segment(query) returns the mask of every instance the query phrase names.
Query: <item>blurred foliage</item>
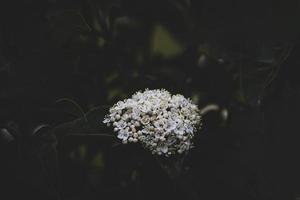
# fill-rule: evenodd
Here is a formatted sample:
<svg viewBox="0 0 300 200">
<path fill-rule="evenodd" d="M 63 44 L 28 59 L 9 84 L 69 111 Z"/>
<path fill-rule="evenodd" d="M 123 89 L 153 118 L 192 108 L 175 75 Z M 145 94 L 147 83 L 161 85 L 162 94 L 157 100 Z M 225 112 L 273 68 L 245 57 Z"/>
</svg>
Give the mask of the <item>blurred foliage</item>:
<svg viewBox="0 0 300 200">
<path fill-rule="evenodd" d="M 299 45 L 299 2 L 295 0 L 282 1 L 260 0 L 249 1 L 183 0 L 142 1 L 134 0 L 31 0 L 27 1 L 3 0 L 0 4 L 0 150 L 1 166 L 0 171 L 1 195 L 7 199 L 20 199 L 18 195 L 30 199 L 117 199 L 121 198 L 140 199 L 262 199 L 298 199 L 300 195 L 298 154 L 299 150 L 298 122 L 300 85 L 298 71 L 300 50 Z M 109 107 L 118 100 L 128 97 L 136 91 L 145 88 L 165 88 L 173 93 L 180 93 L 191 98 L 201 108 L 213 104 L 218 108 L 204 116 L 204 126 L 195 139 L 195 146 L 184 162 L 179 183 L 175 184 L 154 157 L 137 145 L 119 145 L 108 127 L 104 127 L 101 122 Z"/>
<path fill-rule="evenodd" d="M 154 29 L 151 43 L 152 48 L 151 51 L 155 56 L 155 54 L 163 56 L 165 58 L 171 57 L 173 56 L 177 56 L 183 52 L 183 48 L 179 43 L 166 29 L 159 25 L 157 25 L 152 29 Z"/>
</svg>

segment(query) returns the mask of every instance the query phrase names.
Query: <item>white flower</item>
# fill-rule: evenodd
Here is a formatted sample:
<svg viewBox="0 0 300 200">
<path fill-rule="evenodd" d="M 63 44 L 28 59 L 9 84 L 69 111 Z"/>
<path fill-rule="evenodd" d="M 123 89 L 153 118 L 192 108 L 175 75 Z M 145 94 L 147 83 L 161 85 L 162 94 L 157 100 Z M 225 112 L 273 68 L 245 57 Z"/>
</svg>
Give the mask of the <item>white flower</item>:
<svg viewBox="0 0 300 200">
<path fill-rule="evenodd" d="M 144 115 L 141 119 L 141 123 L 144 125 L 146 125 L 150 123 L 150 119 L 148 115 Z"/>
<path fill-rule="evenodd" d="M 123 101 L 121 101 L 117 102 L 117 104 L 115 105 L 115 109 L 120 110 L 124 109 L 126 105 L 125 104 Z"/>
<path fill-rule="evenodd" d="M 124 129 L 127 125 L 125 121 L 121 120 L 113 124 L 114 126 L 120 129 Z"/>
<path fill-rule="evenodd" d="M 108 122 L 109 124 L 110 120 L 109 118 L 105 118 L 103 121 L 103 123 L 107 124 Z"/>
<path fill-rule="evenodd" d="M 164 124 L 166 125 L 165 129 L 167 132 L 171 132 L 172 131 L 175 129 L 176 129 L 177 125 L 176 122 L 170 119 L 171 120 L 166 120 L 168 121 Z"/>
<path fill-rule="evenodd" d="M 166 145 L 161 146 L 157 147 L 157 150 L 165 154 L 168 152 L 168 146 Z"/>
<path fill-rule="evenodd" d="M 130 136 L 129 135 L 128 131 L 124 130 L 121 129 L 118 133 L 117 137 L 122 140 L 128 140 L 126 139 Z"/>
<path fill-rule="evenodd" d="M 172 95 L 167 91 L 163 89 L 159 90 L 149 90 L 147 89 L 143 92 L 136 92 L 131 98 L 117 102 L 109 111 L 109 113 L 102 122 L 108 125 L 112 124 L 114 131 L 118 132 L 117 137 L 125 144 L 132 142 L 138 142 L 154 154 L 167 156 L 178 153 L 182 153 L 192 148 L 192 141 L 194 134 L 200 127 L 201 117 L 197 105 L 192 104 L 191 100 L 185 98 L 181 95 Z"/>
</svg>

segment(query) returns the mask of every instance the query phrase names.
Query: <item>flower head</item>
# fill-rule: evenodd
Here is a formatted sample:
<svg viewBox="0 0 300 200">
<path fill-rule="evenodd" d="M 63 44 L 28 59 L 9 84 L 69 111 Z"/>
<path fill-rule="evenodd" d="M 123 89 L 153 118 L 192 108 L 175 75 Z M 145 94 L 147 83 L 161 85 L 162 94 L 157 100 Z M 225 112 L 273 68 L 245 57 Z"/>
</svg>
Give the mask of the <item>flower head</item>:
<svg viewBox="0 0 300 200">
<path fill-rule="evenodd" d="M 112 124 L 116 133 L 117 131 L 117 137 L 125 144 L 129 142 L 138 142 L 154 154 L 168 156 L 173 154 L 182 153 L 193 147 L 192 140 L 196 131 L 201 128 L 201 118 L 198 107 L 188 99 L 181 95 L 172 95 L 167 91 L 163 89 L 151 90 L 147 89 L 143 92 L 137 92 L 130 98 L 118 102 L 110 109 L 103 122 L 108 125 Z"/>
</svg>

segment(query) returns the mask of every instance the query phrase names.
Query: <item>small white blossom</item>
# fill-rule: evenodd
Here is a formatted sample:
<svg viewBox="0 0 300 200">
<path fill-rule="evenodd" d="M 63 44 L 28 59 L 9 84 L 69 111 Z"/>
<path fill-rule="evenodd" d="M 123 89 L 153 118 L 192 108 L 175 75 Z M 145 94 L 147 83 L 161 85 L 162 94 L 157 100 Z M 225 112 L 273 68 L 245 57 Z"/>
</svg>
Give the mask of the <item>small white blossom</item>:
<svg viewBox="0 0 300 200">
<path fill-rule="evenodd" d="M 189 150 L 193 145 L 192 140 L 197 129 L 200 129 L 201 119 L 197 105 L 193 104 L 190 99 L 186 99 L 183 95 L 172 95 L 167 91 L 163 89 L 159 90 L 149 90 L 147 89 L 143 92 L 137 92 L 130 98 L 116 103 L 109 111 L 110 112 L 105 118 L 103 122 L 108 125 L 112 124 L 115 132 L 117 132 L 117 137 L 121 140 L 123 144 L 132 143 L 140 143 L 154 154 L 168 156 L 173 154 L 182 153 Z"/>
<path fill-rule="evenodd" d="M 127 130 L 123 130 L 121 129 L 118 133 L 117 137 L 122 140 L 127 140 L 127 139 L 129 136 L 129 134 Z"/>
</svg>

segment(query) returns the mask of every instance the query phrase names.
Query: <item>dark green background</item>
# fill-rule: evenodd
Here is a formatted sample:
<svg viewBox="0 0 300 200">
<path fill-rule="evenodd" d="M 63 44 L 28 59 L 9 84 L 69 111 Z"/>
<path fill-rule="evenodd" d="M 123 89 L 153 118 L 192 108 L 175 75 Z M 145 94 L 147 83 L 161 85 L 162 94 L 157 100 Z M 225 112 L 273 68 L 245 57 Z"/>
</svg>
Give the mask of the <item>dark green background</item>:
<svg viewBox="0 0 300 200">
<path fill-rule="evenodd" d="M 110 0 L 1 0 L 0 5 L 0 184 L 0 199 L 36 199 L 71 200 L 88 199 L 192 199 L 215 200 L 219 199 L 244 200 L 296 200 L 300 199 L 299 146 L 299 115 L 300 85 L 298 69 L 300 62 L 299 24 L 300 2 L 295 0 L 280 1 L 262 0 L 243 1 L 231 0 L 226 1 L 208 0 Z M 109 106 L 143 88 L 164 88 L 173 93 L 180 93 L 191 98 L 202 108 L 210 103 L 220 105 L 220 110 L 211 112 L 203 117 L 203 127 L 195 139 L 195 147 L 186 158 L 178 184 L 161 169 L 158 163 L 149 153 L 137 145 L 118 145 L 113 138 L 98 134 L 113 134 L 101 122 Z M 229 112 L 228 118 L 221 117 L 224 110 Z"/>
</svg>

